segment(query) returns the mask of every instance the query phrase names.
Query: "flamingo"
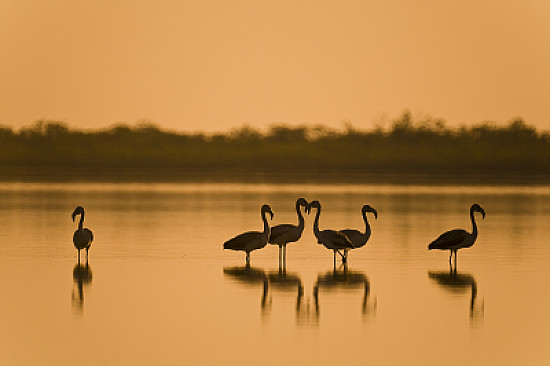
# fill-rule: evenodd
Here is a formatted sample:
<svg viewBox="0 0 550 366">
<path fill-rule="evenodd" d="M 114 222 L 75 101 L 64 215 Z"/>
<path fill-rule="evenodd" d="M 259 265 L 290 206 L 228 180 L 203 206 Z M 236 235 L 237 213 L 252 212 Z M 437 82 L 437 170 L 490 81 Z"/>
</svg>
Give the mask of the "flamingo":
<svg viewBox="0 0 550 366">
<path fill-rule="evenodd" d="M 72 214 L 72 219 L 74 223 L 75 216 L 80 215 L 80 220 L 78 225 L 78 229 L 74 233 L 73 238 L 73 242 L 75 247 L 78 251 L 78 263 L 80 263 L 80 250 L 86 249 L 86 263 L 88 263 L 88 252 L 92 242 L 94 238 L 92 231 L 87 228 L 83 228 L 84 216 L 85 215 L 83 206 L 77 206 Z"/>
<path fill-rule="evenodd" d="M 365 223 L 365 232 L 363 233 L 357 230 L 347 229 L 339 231 L 342 233 L 352 242 L 353 246 L 351 249 L 359 248 L 365 245 L 369 239 L 371 235 L 371 230 L 366 214 L 368 212 L 372 212 L 377 220 L 377 210 L 373 208 L 369 205 L 365 204 L 362 208 L 362 213 L 363 219 Z M 348 249 L 344 249 L 344 255 L 347 261 Z"/>
<path fill-rule="evenodd" d="M 478 231 L 474 215 L 474 212 L 480 212 L 484 220 L 486 214 L 484 209 L 477 203 L 471 206 L 470 211 L 470 217 L 473 227 L 472 234 L 462 229 L 456 229 L 448 231 L 440 235 L 439 237 L 429 244 L 428 249 L 430 250 L 435 249 L 446 250 L 450 250 L 449 265 L 452 265 L 452 255 L 455 254 L 455 269 L 457 264 L 457 253 L 458 249 L 471 247 L 475 243 L 478 233 Z"/>
<path fill-rule="evenodd" d="M 269 205 L 263 205 L 261 208 L 261 215 L 264 225 L 264 232 L 251 231 L 240 234 L 224 243 L 224 249 L 238 250 L 246 252 L 246 263 L 249 264 L 250 260 L 250 252 L 254 250 L 263 248 L 267 243 L 270 231 L 269 225 L 266 217 L 266 213 L 270 214 L 272 220 L 274 215 Z"/>
<path fill-rule="evenodd" d="M 309 208 L 307 200 L 304 198 L 299 198 L 296 202 L 295 207 L 299 222 L 298 225 L 287 224 L 283 224 L 272 227 L 270 233 L 268 243 L 279 246 L 279 267 L 281 264 L 281 257 L 284 264 L 286 261 L 286 245 L 290 242 L 295 242 L 299 240 L 302 234 L 304 227 L 304 218 L 301 212 L 301 206 L 305 206 L 307 214 L 309 214 Z"/>
<path fill-rule="evenodd" d="M 334 268 L 336 265 L 336 253 L 338 252 L 342 258 L 342 261 L 345 265 L 346 261 L 345 256 L 341 254 L 339 250 L 342 249 L 344 250 L 353 248 L 352 242 L 343 233 L 333 230 L 327 230 L 319 231 L 319 219 L 321 211 L 321 205 L 319 201 L 315 200 L 309 204 L 310 208 L 316 208 L 317 211 L 314 223 L 314 233 L 317 239 L 319 244 L 323 244 L 327 249 L 334 251 Z"/>
</svg>

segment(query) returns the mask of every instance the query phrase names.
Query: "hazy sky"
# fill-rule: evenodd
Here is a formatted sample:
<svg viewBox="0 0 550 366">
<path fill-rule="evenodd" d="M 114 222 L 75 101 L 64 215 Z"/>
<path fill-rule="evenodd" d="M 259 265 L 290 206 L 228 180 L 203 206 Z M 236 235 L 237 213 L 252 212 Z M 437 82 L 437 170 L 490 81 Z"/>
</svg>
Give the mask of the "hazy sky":
<svg viewBox="0 0 550 366">
<path fill-rule="evenodd" d="M 148 119 L 165 128 L 190 131 L 224 131 L 245 123 L 260 127 L 276 122 L 292 124 L 319 123 L 340 127 L 346 119 L 359 128 L 368 128 L 385 119 L 399 116 L 403 110 L 446 119 L 451 125 L 489 120 L 505 123 L 517 115 L 543 129 L 550 129 L 550 0 L 454 0 L 272 1 L 250 0 L 148 1 L 0 0 L 0 125 L 18 126 L 27 125 L 38 119 L 62 120 L 75 127 L 105 127 L 117 122 L 133 123 L 141 119 Z"/>
</svg>

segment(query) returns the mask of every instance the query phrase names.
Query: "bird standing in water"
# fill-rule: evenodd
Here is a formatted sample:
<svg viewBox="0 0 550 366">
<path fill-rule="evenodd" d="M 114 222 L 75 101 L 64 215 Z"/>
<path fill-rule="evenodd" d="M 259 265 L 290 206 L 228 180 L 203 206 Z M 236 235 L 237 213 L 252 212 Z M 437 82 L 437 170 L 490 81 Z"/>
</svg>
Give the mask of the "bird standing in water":
<svg viewBox="0 0 550 366">
<path fill-rule="evenodd" d="M 302 206 L 306 207 L 306 211 L 309 215 L 309 208 L 307 200 L 304 198 L 299 198 L 296 202 L 295 207 L 299 222 L 298 225 L 286 224 L 277 225 L 271 228 L 268 243 L 279 246 L 279 265 L 281 268 L 281 260 L 284 264 L 286 261 L 286 247 L 287 243 L 299 241 L 304 228 L 305 221 L 301 211 Z"/>
<path fill-rule="evenodd" d="M 351 241 L 353 245 L 353 249 L 359 248 L 365 245 L 369 239 L 371 235 L 371 230 L 366 214 L 368 212 L 372 212 L 377 220 L 377 210 L 373 208 L 369 205 L 364 205 L 362 208 L 362 213 L 363 219 L 365 223 L 365 232 L 363 233 L 357 230 L 347 229 L 339 231 L 342 233 Z M 344 255 L 347 261 L 348 248 L 344 250 Z"/>
<path fill-rule="evenodd" d="M 83 206 L 77 206 L 72 214 L 72 219 L 74 223 L 75 216 L 80 215 L 80 220 L 78 225 L 78 229 L 74 233 L 73 238 L 73 242 L 75 247 L 78 251 L 78 263 L 80 263 L 80 250 L 86 249 L 86 263 L 88 263 L 88 252 L 92 242 L 94 238 L 92 231 L 87 228 L 83 228 L 84 216 L 85 215 Z"/>
<path fill-rule="evenodd" d="M 471 247 L 477 239 L 478 231 L 474 215 L 474 212 L 480 212 L 484 220 L 486 212 L 478 203 L 471 205 L 470 212 L 470 217 L 473 227 L 472 234 L 462 229 L 456 229 L 448 231 L 440 235 L 439 237 L 429 244 L 428 249 L 430 250 L 435 249 L 446 250 L 450 250 L 449 265 L 452 266 L 452 255 L 455 254 L 455 269 L 457 264 L 457 253 L 458 249 Z"/>
<path fill-rule="evenodd" d="M 346 265 L 346 257 L 339 251 L 353 248 L 353 244 L 343 233 L 333 230 L 319 230 L 319 219 L 321 211 L 321 206 L 320 202 L 315 200 L 310 203 L 309 206 L 317 209 L 317 211 L 314 223 L 314 233 L 318 241 L 318 243 L 324 245 L 328 249 L 333 250 L 334 254 L 333 260 L 334 262 L 334 268 L 336 265 L 336 252 L 342 257 L 342 262 Z"/>
<path fill-rule="evenodd" d="M 263 232 L 251 231 L 243 233 L 229 240 L 224 243 L 224 249 L 237 250 L 246 252 L 246 263 L 249 264 L 250 260 L 250 252 L 254 250 L 263 248 L 267 243 L 269 237 L 270 231 L 269 225 L 266 217 L 266 213 L 269 213 L 272 219 L 274 215 L 269 205 L 263 205 L 261 209 L 261 215 L 264 226 Z"/>
</svg>

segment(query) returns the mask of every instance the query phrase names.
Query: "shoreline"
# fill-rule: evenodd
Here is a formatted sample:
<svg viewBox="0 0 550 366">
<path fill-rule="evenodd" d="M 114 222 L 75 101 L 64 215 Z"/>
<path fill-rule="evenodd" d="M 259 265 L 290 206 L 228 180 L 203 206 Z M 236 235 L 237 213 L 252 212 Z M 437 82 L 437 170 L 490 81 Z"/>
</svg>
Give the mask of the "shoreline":
<svg viewBox="0 0 550 366">
<path fill-rule="evenodd" d="M 48 166 L 16 167 L 0 167 L 0 182 L 25 182 L 48 183 L 80 182 L 109 183 L 249 183 L 298 184 L 302 183 L 315 184 L 390 184 L 413 185 L 464 185 L 468 186 L 487 185 L 503 185 L 508 186 L 527 185 L 550 185 L 550 174 L 510 172 L 506 173 L 495 172 L 485 173 L 458 173 L 454 174 L 440 173 L 405 173 L 388 171 L 378 172 L 366 172 L 360 169 L 335 169 L 324 171 L 314 169 L 297 171 L 283 170 L 217 169 L 140 168 L 125 168 L 111 167 L 107 168 L 89 167 L 52 167 Z"/>
</svg>

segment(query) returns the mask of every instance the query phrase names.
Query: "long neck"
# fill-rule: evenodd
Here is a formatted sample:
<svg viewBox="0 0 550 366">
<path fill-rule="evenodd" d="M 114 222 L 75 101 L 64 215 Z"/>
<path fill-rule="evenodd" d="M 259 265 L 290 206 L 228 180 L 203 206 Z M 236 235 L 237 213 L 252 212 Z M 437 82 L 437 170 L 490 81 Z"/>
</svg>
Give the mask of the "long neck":
<svg viewBox="0 0 550 366">
<path fill-rule="evenodd" d="M 78 228 L 81 229 L 83 228 L 84 214 L 85 213 L 81 213 L 79 223 Z"/>
<path fill-rule="evenodd" d="M 367 216 L 367 212 L 363 212 L 363 217 L 365 224 L 365 235 L 370 235 L 370 226 L 368 222 Z"/>
<path fill-rule="evenodd" d="M 472 234 L 475 240 L 476 236 L 477 238 L 478 232 L 478 231 L 474 215 L 474 211 L 472 210 L 470 210 L 470 216 L 472 223 L 473 231 L 472 229 Z"/>
<path fill-rule="evenodd" d="M 320 232 L 319 227 L 319 219 L 321 211 L 321 207 L 318 207 L 317 210 L 314 222 L 314 233 L 317 237 Z"/>
<path fill-rule="evenodd" d="M 264 225 L 264 229 L 263 233 L 265 236 L 269 236 L 270 230 L 267 218 L 266 217 L 266 212 L 262 212 L 262 218 Z"/>
<path fill-rule="evenodd" d="M 301 205 L 297 204 L 296 205 L 296 210 L 299 222 L 298 227 L 302 230 L 304 229 L 305 221 L 303 216 L 301 212 Z"/>
</svg>

